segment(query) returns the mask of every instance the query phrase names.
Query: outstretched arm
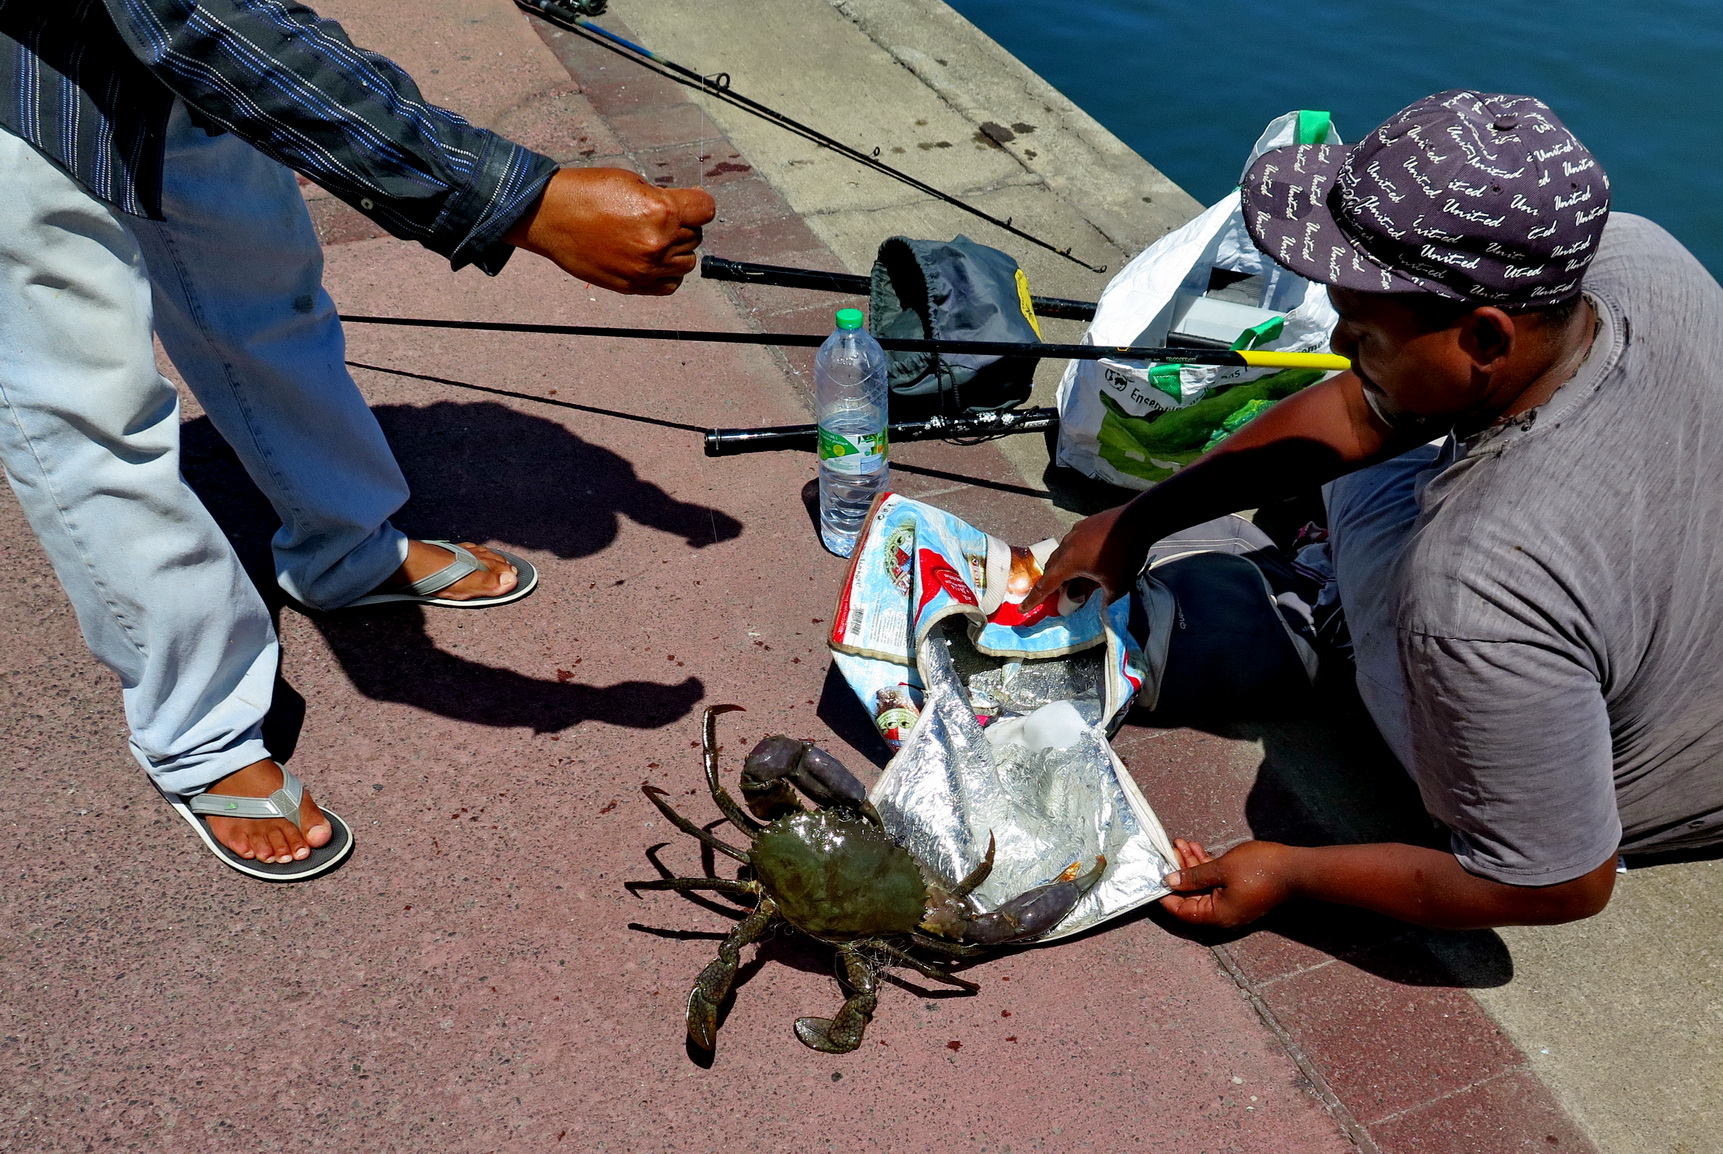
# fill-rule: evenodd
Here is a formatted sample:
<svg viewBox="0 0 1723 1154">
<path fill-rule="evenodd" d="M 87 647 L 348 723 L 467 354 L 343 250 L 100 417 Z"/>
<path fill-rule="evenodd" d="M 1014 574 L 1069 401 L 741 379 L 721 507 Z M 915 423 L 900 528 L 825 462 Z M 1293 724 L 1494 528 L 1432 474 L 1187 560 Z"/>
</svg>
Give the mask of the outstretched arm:
<svg viewBox="0 0 1723 1154">
<path fill-rule="evenodd" d="M 1569 922 L 1601 912 L 1613 893 L 1615 854 L 1581 877 L 1550 886 L 1515 886 L 1469 874 L 1453 855 L 1433 848 L 1391 843 L 1305 848 L 1260 841 L 1247 842 L 1214 859 L 1199 844 L 1180 839 L 1175 842 L 1182 868 L 1166 880 L 1175 893 L 1161 900 L 1171 914 L 1192 924 L 1232 928 L 1256 920 L 1286 900 L 1298 897 L 1361 907 L 1414 924 L 1451 930 Z"/>
<path fill-rule="evenodd" d="M 1240 509 L 1252 508 L 1287 494 L 1302 491 L 1415 447 L 1416 439 L 1393 431 L 1368 406 L 1359 377 L 1349 372 L 1311 386 L 1274 404 L 1208 453 L 1123 506 L 1087 518 L 1073 527 L 1047 562 L 1042 576 L 1023 604 L 1026 612 L 1070 582 L 1075 597 L 1099 585 L 1111 601 L 1126 592 L 1135 580 L 1153 543 L 1173 532 Z"/>
<path fill-rule="evenodd" d="M 360 210 L 396 236 L 420 242 L 460 267 L 470 263 L 495 274 L 518 245 L 548 257 L 572 274 L 618 292 L 661 294 L 673 291 L 693 265 L 700 226 L 713 218 L 712 199 L 701 190 L 658 189 L 630 172 L 614 169 L 559 170 L 553 161 L 426 101 L 409 75 L 386 58 L 355 46 L 338 24 L 291 0 L 103 0 L 108 14 L 137 59 L 204 120 L 227 130 Z"/>
</svg>

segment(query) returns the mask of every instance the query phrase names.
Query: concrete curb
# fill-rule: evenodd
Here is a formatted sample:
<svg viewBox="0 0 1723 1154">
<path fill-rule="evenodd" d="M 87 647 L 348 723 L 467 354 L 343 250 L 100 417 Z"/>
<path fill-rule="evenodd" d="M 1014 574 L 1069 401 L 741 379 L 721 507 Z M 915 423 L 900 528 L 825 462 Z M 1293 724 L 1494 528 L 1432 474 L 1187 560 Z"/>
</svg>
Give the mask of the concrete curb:
<svg viewBox="0 0 1723 1154">
<path fill-rule="evenodd" d="M 835 8 L 983 133 L 1012 155 L 1028 174 L 1041 178 L 1052 192 L 1073 205 L 1121 252 L 1130 256 L 1200 212 L 1203 206 L 1063 94 L 941 0 L 829 0 Z M 1041 129 L 1033 136 L 1018 136 L 1013 126 L 1041 121 Z"/>
</svg>

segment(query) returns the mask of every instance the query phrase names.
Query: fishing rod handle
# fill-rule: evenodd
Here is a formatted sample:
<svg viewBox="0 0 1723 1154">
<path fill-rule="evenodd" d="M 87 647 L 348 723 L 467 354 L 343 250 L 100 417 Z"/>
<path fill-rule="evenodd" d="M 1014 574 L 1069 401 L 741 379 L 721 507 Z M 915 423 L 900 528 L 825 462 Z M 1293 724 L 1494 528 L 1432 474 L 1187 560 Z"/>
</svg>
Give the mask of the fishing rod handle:
<svg viewBox="0 0 1723 1154">
<path fill-rule="evenodd" d="M 701 275 L 704 279 L 848 293 L 867 297 L 871 289 L 870 277 L 733 260 L 706 254 L 701 260 Z M 1095 303 L 1062 298 L 1033 296 L 1030 303 L 1038 317 L 1092 321 L 1096 307 Z"/>
<path fill-rule="evenodd" d="M 817 446 L 817 425 L 795 425 L 789 426 L 754 428 L 710 429 L 704 436 L 704 456 L 717 457 L 763 452 L 784 451 L 813 451 Z"/>
<path fill-rule="evenodd" d="M 1059 417 L 1056 409 L 1043 407 L 1023 410 L 977 413 L 955 418 L 938 416 L 918 421 L 892 423 L 888 428 L 888 442 L 908 442 L 952 438 L 991 437 L 1047 431 L 1058 427 Z M 704 435 L 705 456 L 714 457 L 774 451 L 813 451 L 817 446 L 817 424 L 743 429 L 711 429 Z"/>
<path fill-rule="evenodd" d="M 803 288 L 865 296 L 870 292 L 870 278 L 862 276 L 732 260 L 712 255 L 703 255 L 700 264 L 701 277 L 705 279 L 792 288 Z"/>
</svg>

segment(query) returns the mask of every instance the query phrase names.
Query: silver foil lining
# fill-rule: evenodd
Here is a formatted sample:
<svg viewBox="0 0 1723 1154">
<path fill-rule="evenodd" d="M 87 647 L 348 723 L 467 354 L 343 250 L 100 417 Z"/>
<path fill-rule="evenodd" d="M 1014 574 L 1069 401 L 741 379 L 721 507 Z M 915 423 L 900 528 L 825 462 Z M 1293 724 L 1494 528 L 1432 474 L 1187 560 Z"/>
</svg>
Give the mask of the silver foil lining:
<svg viewBox="0 0 1723 1154">
<path fill-rule="evenodd" d="M 996 844 L 994 869 L 973 896 L 984 912 L 1054 877 L 1077 861 L 1087 870 L 1099 854 L 1108 858 L 1102 879 L 1043 941 L 1077 933 L 1168 893 L 1162 879 L 1172 868 L 1166 837 L 1136 790 L 1121 783 L 1118 765 L 1102 731 L 1102 649 L 1044 661 L 1002 663 L 976 654 L 962 637 L 948 639 L 935 634 L 920 648 L 918 667 L 926 688 L 923 718 L 874 788 L 872 798 L 894 839 L 950 881 L 961 878 L 984 858 L 990 835 Z M 1073 745 L 1035 750 L 1018 743 L 992 744 L 976 713 L 1007 720 L 1060 700 L 1072 702 L 1086 723 Z"/>
</svg>

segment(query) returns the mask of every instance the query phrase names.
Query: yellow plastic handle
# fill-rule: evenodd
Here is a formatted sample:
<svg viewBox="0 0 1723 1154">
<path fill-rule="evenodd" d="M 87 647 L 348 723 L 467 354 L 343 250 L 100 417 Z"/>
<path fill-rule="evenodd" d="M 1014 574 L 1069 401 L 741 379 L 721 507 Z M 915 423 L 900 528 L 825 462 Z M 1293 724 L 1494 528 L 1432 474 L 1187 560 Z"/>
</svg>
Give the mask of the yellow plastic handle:
<svg viewBox="0 0 1723 1154">
<path fill-rule="evenodd" d="M 1348 358 L 1329 353 L 1312 353 L 1239 350 L 1238 354 L 1250 367 L 1299 368 L 1319 369 L 1326 371 L 1346 371 L 1352 367 Z"/>
</svg>

